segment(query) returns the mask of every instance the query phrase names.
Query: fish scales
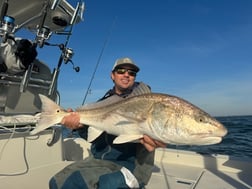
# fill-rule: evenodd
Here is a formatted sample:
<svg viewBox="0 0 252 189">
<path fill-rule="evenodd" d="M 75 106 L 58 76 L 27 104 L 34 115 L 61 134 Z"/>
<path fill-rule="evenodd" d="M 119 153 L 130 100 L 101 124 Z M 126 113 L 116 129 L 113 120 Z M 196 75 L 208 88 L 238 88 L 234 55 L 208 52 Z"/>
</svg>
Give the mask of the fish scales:
<svg viewBox="0 0 252 189">
<path fill-rule="evenodd" d="M 152 95 L 153 94 L 145 94 L 140 96 L 142 97 L 140 98 L 130 97 L 108 105 L 104 106 L 102 106 L 102 102 L 99 106 L 93 107 L 88 105 L 81 108 L 76 109 L 77 112 L 81 112 L 87 116 L 93 117 L 95 115 L 104 115 L 100 118 L 106 119 L 105 118 L 111 115 L 108 115 L 112 113 L 121 114 L 126 114 L 125 116 L 133 118 L 136 117 L 136 120 L 139 115 L 139 121 L 141 117 L 142 118 L 146 117 L 145 114 L 148 109 L 152 106 L 152 103 L 154 103 L 158 102 L 162 100 L 162 98 L 158 99 L 154 99 Z"/>
</svg>

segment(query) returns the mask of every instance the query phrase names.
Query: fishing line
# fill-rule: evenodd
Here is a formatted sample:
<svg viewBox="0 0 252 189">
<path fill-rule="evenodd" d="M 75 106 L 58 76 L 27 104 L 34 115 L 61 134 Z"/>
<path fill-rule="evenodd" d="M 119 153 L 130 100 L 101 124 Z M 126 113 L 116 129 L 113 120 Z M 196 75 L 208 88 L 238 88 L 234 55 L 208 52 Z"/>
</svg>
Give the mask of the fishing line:
<svg viewBox="0 0 252 189">
<path fill-rule="evenodd" d="M 24 136 L 23 139 L 23 143 L 24 141 L 23 150 L 23 155 L 25 166 L 25 170 L 21 172 L 13 173 L 0 173 L 0 176 L 17 176 L 22 175 L 28 173 L 29 169 L 29 166 L 26 154 L 26 140 Z M 2 159 L 2 156 L 5 148 L 9 142 L 13 137 L 16 132 L 16 125 L 14 122 L 14 125 L 12 133 L 11 132 L 10 136 L 4 144 L 1 149 L 0 155 L 0 159 Z"/>
<path fill-rule="evenodd" d="M 88 94 L 89 92 L 94 78 L 99 65 L 101 60 L 101 58 L 105 49 L 105 48 L 107 45 L 111 36 L 112 30 L 115 24 L 116 18 L 117 17 L 115 17 L 111 26 L 110 30 L 101 50 L 101 52 L 99 56 L 94 70 L 92 75 L 87 89 L 85 95 L 83 99 L 82 105 L 84 105 L 85 102 Z"/>
<path fill-rule="evenodd" d="M 10 135 L 7 141 L 2 145 L 0 153 L 0 161 L 1 159 L 5 148 L 9 142 L 13 137 L 15 133 L 16 128 L 16 124 L 14 122 L 14 126 L 13 130 Z M 6 128 L 4 127 L 0 126 L 2 127 L 0 128 Z M 7 129 L 10 131 L 11 131 L 11 129 Z"/>
</svg>

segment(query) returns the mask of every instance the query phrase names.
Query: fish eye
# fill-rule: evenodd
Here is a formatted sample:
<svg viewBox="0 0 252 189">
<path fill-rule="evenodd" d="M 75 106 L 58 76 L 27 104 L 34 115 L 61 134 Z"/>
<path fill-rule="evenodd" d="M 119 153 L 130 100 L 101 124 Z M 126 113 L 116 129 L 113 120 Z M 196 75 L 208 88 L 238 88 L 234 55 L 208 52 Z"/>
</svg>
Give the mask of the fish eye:
<svg viewBox="0 0 252 189">
<path fill-rule="evenodd" d="M 205 123 L 206 121 L 206 120 L 205 116 L 201 115 L 197 115 L 196 114 L 195 119 L 197 122 Z"/>
</svg>

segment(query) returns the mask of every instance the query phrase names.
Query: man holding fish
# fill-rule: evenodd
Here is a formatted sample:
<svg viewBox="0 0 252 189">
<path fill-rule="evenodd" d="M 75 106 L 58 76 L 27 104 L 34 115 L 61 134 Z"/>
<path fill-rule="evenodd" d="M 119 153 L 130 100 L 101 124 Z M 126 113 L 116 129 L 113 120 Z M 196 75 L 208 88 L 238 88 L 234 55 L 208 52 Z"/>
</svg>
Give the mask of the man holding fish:
<svg viewBox="0 0 252 189">
<path fill-rule="evenodd" d="M 145 135 L 139 141 L 140 143 L 129 142 L 120 144 L 113 144 L 113 141 L 117 136 L 103 132 L 93 139 L 91 148 L 92 156 L 82 161 L 76 162 L 61 171 L 50 180 L 50 189 L 64 189 L 68 188 L 97 189 L 95 188 L 104 189 L 131 188 L 141 188 L 148 183 L 152 171 L 154 160 L 154 150 L 159 147 L 167 147 L 164 143 Z M 116 95 L 123 99 L 141 93 L 149 93 L 151 92 L 149 87 L 143 83 L 136 82 L 135 79 L 137 74 L 140 69 L 130 58 L 121 58 L 116 61 L 111 73 L 111 78 L 115 86 L 107 92 L 100 100 L 101 101 L 112 97 Z M 89 132 L 89 126 L 80 124 L 80 116 L 78 112 L 73 112 L 69 115 L 64 117 L 61 122 L 64 125 L 69 128 L 78 130 L 81 137 L 87 139 Z"/>
</svg>

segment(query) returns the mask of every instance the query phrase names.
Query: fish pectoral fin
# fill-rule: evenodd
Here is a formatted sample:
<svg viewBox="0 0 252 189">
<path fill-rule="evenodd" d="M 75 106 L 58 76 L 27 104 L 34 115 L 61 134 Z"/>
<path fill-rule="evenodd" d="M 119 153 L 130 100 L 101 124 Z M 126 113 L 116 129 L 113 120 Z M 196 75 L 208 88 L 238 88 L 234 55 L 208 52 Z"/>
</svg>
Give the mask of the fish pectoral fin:
<svg viewBox="0 0 252 189">
<path fill-rule="evenodd" d="M 137 141 L 141 138 L 143 138 L 143 135 L 141 134 L 137 134 L 139 135 L 120 135 L 114 139 L 113 144 L 118 144 L 130 142 L 139 142 Z"/>
<path fill-rule="evenodd" d="M 94 140 L 98 137 L 105 131 L 101 130 L 100 130 L 90 126 L 88 129 L 88 134 L 87 141 L 90 142 L 94 141 Z"/>
</svg>

